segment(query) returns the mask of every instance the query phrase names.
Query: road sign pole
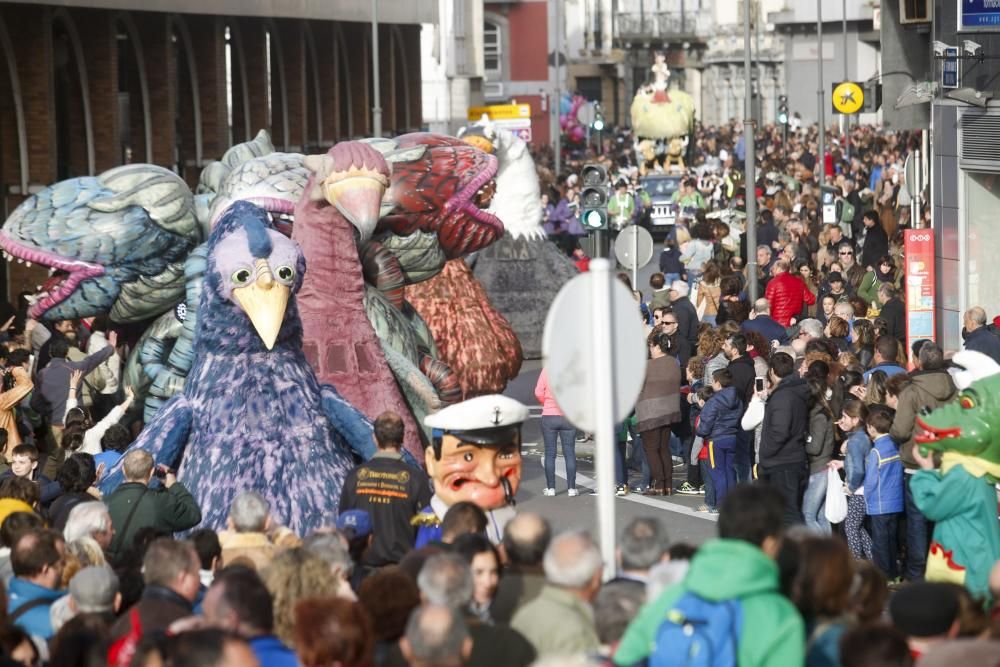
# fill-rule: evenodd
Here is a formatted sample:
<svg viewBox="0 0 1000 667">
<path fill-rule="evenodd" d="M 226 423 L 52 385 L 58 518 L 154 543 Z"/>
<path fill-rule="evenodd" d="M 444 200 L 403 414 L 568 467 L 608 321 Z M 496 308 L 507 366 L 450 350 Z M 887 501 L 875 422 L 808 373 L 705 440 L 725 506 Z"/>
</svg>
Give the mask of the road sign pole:
<svg viewBox="0 0 1000 667">
<path fill-rule="evenodd" d="M 593 365 L 596 392 L 594 399 L 595 433 L 595 460 L 598 493 L 597 498 L 599 541 L 604 565 L 605 579 L 609 580 L 615 576 L 615 540 L 616 532 L 614 506 L 615 496 L 614 461 L 615 449 L 614 416 L 615 394 L 617 389 L 612 368 L 613 344 L 612 317 L 612 273 L 610 260 L 600 258 L 591 261 L 589 270 L 592 275 L 592 315 L 593 355 L 590 361 Z"/>
<path fill-rule="evenodd" d="M 633 257 L 632 268 L 632 290 L 638 290 L 637 282 L 638 260 L 639 255 L 638 248 L 638 243 L 639 237 L 637 229 L 634 222 L 631 229 Z"/>
</svg>

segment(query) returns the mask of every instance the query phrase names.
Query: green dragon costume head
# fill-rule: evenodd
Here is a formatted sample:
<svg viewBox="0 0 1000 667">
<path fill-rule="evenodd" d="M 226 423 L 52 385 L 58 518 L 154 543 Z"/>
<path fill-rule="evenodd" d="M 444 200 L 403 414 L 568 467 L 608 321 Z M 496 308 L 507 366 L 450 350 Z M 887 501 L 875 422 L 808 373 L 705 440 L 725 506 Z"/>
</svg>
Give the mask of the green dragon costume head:
<svg viewBox="0 0 1000 667">
<path fill-rule="evenodd" d="M 916 418 L 916 425 L 924 432 L 916 434 L 914 439 L 922 452 L 935 451 L 943 454 L 942 471 L 960 463 L 985 475 L 994 483 L 1000 480 L 1000 366 L 986 355 L 971 351 L 963 351 L 955 355 L 953 362 L 965 369 L 956 373 L 955 381 L 960 391 L 955 400 L 932 411 L 924 411 Z"/>
</svg>

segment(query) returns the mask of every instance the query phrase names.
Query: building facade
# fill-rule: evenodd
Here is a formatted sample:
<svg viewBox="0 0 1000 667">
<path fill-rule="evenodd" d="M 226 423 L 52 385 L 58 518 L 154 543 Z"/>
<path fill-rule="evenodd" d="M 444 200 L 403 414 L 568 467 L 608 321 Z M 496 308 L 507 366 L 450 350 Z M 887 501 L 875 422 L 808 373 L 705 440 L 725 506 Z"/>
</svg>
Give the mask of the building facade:
<svg viewBox="0 0 1000 667">
<path fill-rule="evenodd" d="M 996 26 L 971 30 L 963 26 L 958 3 L 936 3 L 931 30 L 923 33 L 928 45 L 920 52 L 931 81 L 940 87 L 930 105 L 930 129 L 932 137 L 931 197 L 937 268 L 937 333 L 946 351 L 961 349 L 962 312 L 973 306 L 982 306 L 990 319 L 1000 314 L 1000 292 L 995 288 L 1000 281 L 1000 227 L 995 223 L 1000 204 L 1000 104 L 994 100 L 973 104 L 969 103 L 977 91 L 993 96 L 999 94 L 997 82 L 1000 72 L 1000 28 Z M 942 88 L 944 61 L 933 54 L 932 40 L 954 46 L 967 57 L 958 61 L 957 99 L 947 96 L 948 90 Z M 993 14 L 1000 20 L 1000 9 Z"/>
<path fill-rule="evenodd" d="M 834 83 L 844 81 L 867 81 L 880 75 L 880 33 L 873 28 L 873 5 L 867 0 L 843 0 L 839 2 L 826 0 L 821 3 L 823 31 L 822 49 L 817 42 L 817 3 L 804 1 L 787 3 L 786 8 L 769 14 L 768 18 L 776 33 L 783 37 L 784 88 L 787 92 L 790 114 L 798 113 L 805 124 L 816 123 L 819 116 L 819 91 L 823 92 L 824 112 L 829 123 L 832 111 L 830 97 Z M 864 114 L 853 118 L 853 123 L 870 124 L 879 122 L 878 114 Z M 824 63 L 822 81 L 818 80 L 818 58 Z M 847 20 L 845 37 L 843 20 L 846 11 Z"/>
<path fill-rule="evenodd" d="M 423 119 L 427 130 L 452 136 L 467 123 L 468 108 L 484 105 L 483 80 L 486 63 L 484 51 L 484 39 L 487 24 L 484 20 L 483 0 L 437 0 L 439 22 L 423 25 L 421 38 Z M 497 35 L 494 29 L 491 33 L 491 66 L 501 54 L 496 50 Z"/>
<path fill-rule="evenodd" d="M 129 162 L 149 162 L 172 168 L 194 186 L 205 163 L 220 157 L 230 145 L 250 139 L 261 129 L 268 130 L 276 147 L 282 151 L 323 152 L 337 140 L 373 134 L 374 87 L 370 3 L 359 0 L 327 2 L 316 0 L 62 0 L 57 4 L 0 1 L 0 180 L 4 218 L 30 194 L 57 180 L 95 174 Z M 378 46 L 383 133 L 394 134 L 421 128 L 420 23 L 437 22 L 436 4 L 427 0 L 380 0 Z M 33 285 L 45 279 L 21 265 L 9 264 L 8 285 Z"/>
</svg>

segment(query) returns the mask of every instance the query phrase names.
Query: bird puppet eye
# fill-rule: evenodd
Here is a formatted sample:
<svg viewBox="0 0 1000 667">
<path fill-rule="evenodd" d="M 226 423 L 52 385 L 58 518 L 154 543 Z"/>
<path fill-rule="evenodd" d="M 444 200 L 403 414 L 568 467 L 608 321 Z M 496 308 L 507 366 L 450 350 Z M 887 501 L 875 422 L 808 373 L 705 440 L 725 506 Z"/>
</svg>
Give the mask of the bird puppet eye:
<svg viewBox="0 0 1000 667">
<path fill-rule="evenodd" d="M 976 407 L 976 403 L 975 399 L 967 395 L 962 395 L 959 400 L 959 404 L 961 408 L 967 410 L 972 409 Z"/>
<path fill-rule="evenodd" d="M 252 277 L 252 273 L 248 268 L 243 268 L 236 271 L 232 274 L 232 282 L 240 286 L 248 284 Z"/>
<path fill-rule="evenodd" d="M 278 267 L 275 276 L 280 280 L 286 282 L 292 281 L 295 275 L 295 270 L 290 266 L 285 265 Z"/>
</svg>

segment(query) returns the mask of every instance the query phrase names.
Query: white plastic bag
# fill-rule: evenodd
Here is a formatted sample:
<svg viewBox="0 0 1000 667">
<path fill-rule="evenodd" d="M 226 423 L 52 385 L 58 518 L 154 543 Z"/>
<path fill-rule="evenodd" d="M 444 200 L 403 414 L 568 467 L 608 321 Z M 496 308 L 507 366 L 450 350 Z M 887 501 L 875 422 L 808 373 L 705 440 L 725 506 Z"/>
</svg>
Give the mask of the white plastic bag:
<svg viewBox="0 0 1000 667">
<path fill-rule="evenodd" d="M 847 499 L 843 489 L 843 485 L 838 472 L 835 468 L 829 467 L 827 472 L 828 476 L 825 506 L 825 516 L 830 523 L 835 524 L 843 522 L 846 518 L 848 509 L 847 504 Z"/>
</svg>

